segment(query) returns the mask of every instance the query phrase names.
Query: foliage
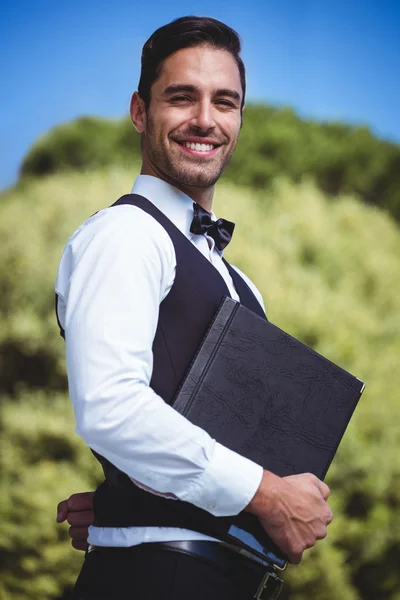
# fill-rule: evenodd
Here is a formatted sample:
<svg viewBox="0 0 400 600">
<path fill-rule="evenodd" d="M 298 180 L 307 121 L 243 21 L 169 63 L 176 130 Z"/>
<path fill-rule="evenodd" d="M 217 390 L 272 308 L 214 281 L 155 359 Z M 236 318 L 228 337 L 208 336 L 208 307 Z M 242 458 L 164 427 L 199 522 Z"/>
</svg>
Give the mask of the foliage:
<svg viewBox="0 0 400 600">
<path fill-rule="evenodd" d="M 338 123 L 320 123 L 300 119 L 290 108 L 278 109 L 262 105 L 256 105 L 245 110 L 244 125 L 239 144 L 233 157 L 231 166 L 226 173 L 230 180 L 238 184 L 259 188 L 272 183 L 277 176 L 282 175 L 297 183 L 303 178 L 312 176 L 320 189 L 331 196 L 347 193 L 356 194 L 367 203 L 377 205 L 386 209 L 400 220 L 400 146 L 376 139 L 366 127 L 356 127 Z"/>
<path fill-rule="evenodd" d="M 377 205 L 389 211 L 396 219 L 400 220 L 400 146 L 379 140 L 365 127 L 357 127 L 336 123 L 320 123 L 301 119 L 289 108 L 280 109 L 265 105 L 251 105 L 245 108 L 243 126 L 237 149 L 224 175 L 224 180 L 258 189 L 269 189 L 277 176 L 283 176 L 297 184 L 303 177 L 312 177 L 320 189 L 332 197 L 345 193 L 357 194 L 365 203 Z M 112 164 L 129 164 L 134 156 L 139 156 L 140 139 L 127 118 L 116 121 L 85 117 L 57 127 L 38 140 L 25 157 L 21 170 L 21 178 L 48 174 L 69 169 L 81 169 Z"/>
<path fill-rule="evenodd" d="M 131 180 L 124 172 L 125 185 L 119 181 L 121 170 L 106 175 L 82 176 L 74 172 L 67 177 L 49 178 L 44 181 L 36 180 L 16 192 L 8 193 L 5 202 L 1 204 L 0 235 L 2 271 L 0 277 L 0 393 L 16 395 L 19 387 L 28 386 L 35 389 L 66 390 L 66 382 L 64 360 L 64 348 L 58 333 L 54 317 L 54 284 L 58 265 L 64 243 L 78 225 L 103 205 L 112 204 L 119 194 L 130 192 Z"/>
<path fill-rule="evenodd" d="M 84 169 L 103 166 L 111 163 L 130 163 L 134 155 L 139 156 L 140 148 L 140 139 L 133 128 L 132 124 L 126 119 L 113 121 L 94 117 L 80 117 L 72 122 L 58 125 L 40 138 L 28 152 L 21 165 L 21 177 L 48 175 L 59 171 Z"/>
<path fill-rule="evenodd" d="M 93 489 L 100 477 L 99 467 L 81 440 L 72 434 L 73 428 L 72 408 L 66 395 L 45 396 L 42 392 L 30 392 L 11 402 L 4 397 L 1 404 L 0 471 L 0 599 L 13 600 L 61 598 L 71 586 L 71 574 L 79 571 L 84 556 L 71 548 L 66 527 L 56 526 L 56 509 L 58 501 L 69 496 L 72 491 L 82 491 Z"/>
<path fill-rule="evenodd" d="M 233 219 L 238 224 L 227 258 L 250 276 L 263 292 L 269 319 L 366 381 L 367 387 L 326 480 L 332 489 L 331 503 L 336 515 L 326 539 L 309 552 L 300 567 L 289 567 L 285 594 L 296 600 L 400 600 L 398 566 L 400 559 L 400 465 L 398 458 L 400 442 L 398 391 L 400 384 L 398 361 L 400 351 L 399 280 L 400 234 L 394 222 L 385 213 L 347 196 L 331 203 L 310 181 L 295 185 L 280 180 L 269 191 L 250 191 L 225 182 L 218 189 L 215 212 Z M 30 181 L 8 193 L 0 206 L 0 250 L 3 269 L 0 274 L 0 391 L 3 395 L 0 411 L 0 515 L 0 598 L 26 600 L 63 598 L 77 573 L 83 555 L 69 549 L 65 526 L 55 525 L 56 502 L 76 491 L 92 489 L 100 473 L 95 461 L 74 433 L 72 412 L 65 393 L 64 349 L 53 314 L 53 289 L 58 261 L 68 236 L 91 214 L 130 190 L 134 174 L 115 166 L 107 170 L 82 174 L 75 172 Z"/>
</svg>

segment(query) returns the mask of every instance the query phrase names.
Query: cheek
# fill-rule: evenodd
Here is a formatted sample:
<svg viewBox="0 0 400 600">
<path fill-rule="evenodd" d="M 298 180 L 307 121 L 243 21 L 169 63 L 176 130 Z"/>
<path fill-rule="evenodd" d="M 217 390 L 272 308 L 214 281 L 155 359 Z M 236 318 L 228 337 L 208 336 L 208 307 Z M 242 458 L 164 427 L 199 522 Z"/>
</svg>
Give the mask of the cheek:
<svg viewBox="0 0 400 600">
<path fill-rule="evenodd" d="M 230 122 L 228 126 L 223 130 L 229 138 L 232 145 L 236 143 L 240 133 L 241 125 L 240 121 L 235 120 L 235 122 L 234 123 Z"/>
<path fill-rule="evenodd" d="M 168 135 L 169 134 L 185 128 L 190 120 L 191 116 L 190 112 L 181 109 L 179 110 L 173 107 L 172 107 L 164 113 L 159 121 L 161 130 Z"/>
<path fill-rule="evenodd" d="M 237 114 L 231 114 L 227 113 L 229 114 L 221 115 L 217 122 L 223 132 L 229 133 L 229 137 L 233 138 L 237 137 L 240 131 L 241 125 L 241 119 L 240 114 L 236 113 Z"/>
</svg>

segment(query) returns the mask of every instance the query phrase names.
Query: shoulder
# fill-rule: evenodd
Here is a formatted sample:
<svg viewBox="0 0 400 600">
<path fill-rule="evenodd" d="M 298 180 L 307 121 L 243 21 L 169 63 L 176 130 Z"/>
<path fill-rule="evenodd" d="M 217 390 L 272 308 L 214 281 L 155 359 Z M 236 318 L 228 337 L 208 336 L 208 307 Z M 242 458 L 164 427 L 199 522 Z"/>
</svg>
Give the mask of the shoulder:
<svg viewBox="0 0 400 600">
<path fill-rule="evenodd" d="M 145 240 L 153 242 L 157 245 L 172 243 L 165 229 L 150 215 L 136 206 L 128 205 L 121 205 L 113 207 L 109 207 L 99 211 L 84 222 L 74 233 L 67 242 L 73 245 L 78 245 L 84 240 L 99 236 L 105 239 L 109 237 L 115 241 L 119 240 L 136 244 Z"/>
<path fill-rule="evenodd" d="M 234 270 L 242 277 L 245 282 L 249 287 L 257 299 L 261 306 L 265 313 L 265 307 L 262 295 L 258 289 L 248 276 L 243 273 L 239 268 L 234 265 L 231 265 Z"/>
<path fill-rule="evenodd" d="M 80 255 L 91 247 L 100 251 L 107 252 L 111 250 L 118 254 L 128 251 L 134 252 L 132 258 L 153 254 L 158 254 L 161 259 L 174 259 L 174 250 L 172 242 L 168 234 L 162 226 L 150 215 L 136 206 L 128 205 L 120 205 L 113 207 L 105 208 L 89 218 L 77 229 L 69 239 L 66 246 L 75 255 Z"/>
<path fill-rule="evenodd" d="M 110 260 L 129 260 L 132 266 L 136 263 L 146 263 L 149 267 L 157 265 L 166 274 L 177 265 L 173 244 L 167 232 L 156 220 L 147 213 L 136 206 L 128 205 L 122 205 L 103 209 L 85 221 L 69 238 L 63 252 L 59 265 L 56 288 L 60 287 L 80 263 L 95 265 L 102 261 L 108 264 Z"/>
</svg>

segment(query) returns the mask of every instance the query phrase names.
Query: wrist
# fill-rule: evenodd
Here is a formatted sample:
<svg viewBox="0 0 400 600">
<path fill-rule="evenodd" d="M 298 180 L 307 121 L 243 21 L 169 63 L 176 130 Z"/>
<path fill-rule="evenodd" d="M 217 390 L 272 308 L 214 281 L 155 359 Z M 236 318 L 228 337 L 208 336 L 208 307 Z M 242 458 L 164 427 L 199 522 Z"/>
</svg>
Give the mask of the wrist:
<svg viewBox="0 0 400 600">
<path fill-rule="evenodd" d="M 250 502 L 243 511 L 259 516 L 264 515 L 269 512 L 275 502 L 274 499 L 277 495 L 277 491 L 281 481 L 281 478 L 270 471 L 264 470 L 261 482 L 255 494 Z"/>
</svg>

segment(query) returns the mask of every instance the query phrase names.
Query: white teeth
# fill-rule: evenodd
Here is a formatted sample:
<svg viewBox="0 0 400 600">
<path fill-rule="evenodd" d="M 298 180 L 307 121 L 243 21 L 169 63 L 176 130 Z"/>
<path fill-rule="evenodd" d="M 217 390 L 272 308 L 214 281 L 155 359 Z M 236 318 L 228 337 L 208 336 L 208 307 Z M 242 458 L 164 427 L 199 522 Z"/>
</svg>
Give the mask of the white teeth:
<svg viewBox="0 0 400 600">
<path fill-rule="evenodd" d="M 214 145 L 208 144 L 192 143 L 186 142 L 185 145 L 187 148 L 198 151 L 209 151 L 213 149 L 214 149 Z"/>
</svg>

